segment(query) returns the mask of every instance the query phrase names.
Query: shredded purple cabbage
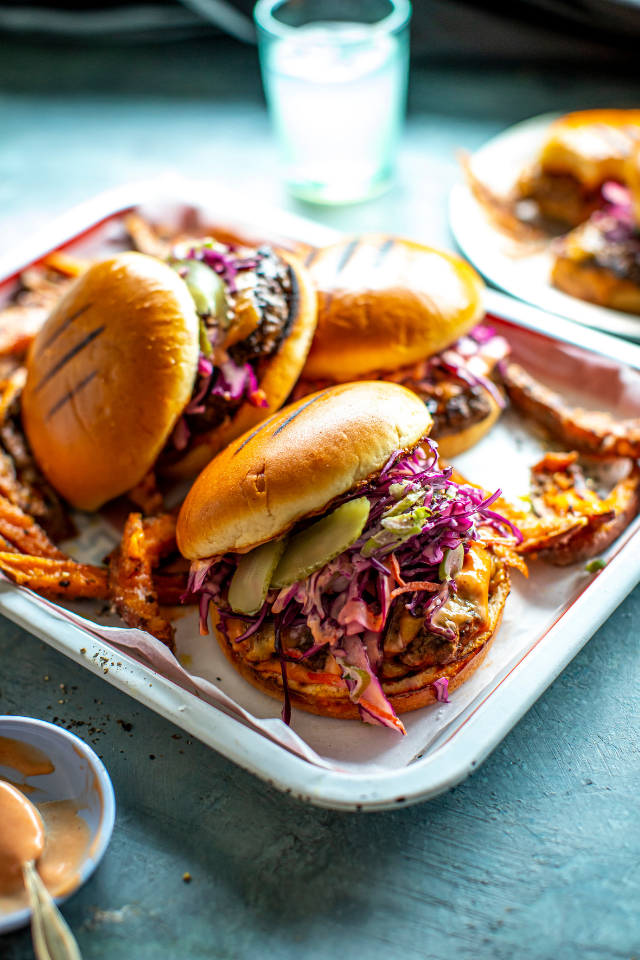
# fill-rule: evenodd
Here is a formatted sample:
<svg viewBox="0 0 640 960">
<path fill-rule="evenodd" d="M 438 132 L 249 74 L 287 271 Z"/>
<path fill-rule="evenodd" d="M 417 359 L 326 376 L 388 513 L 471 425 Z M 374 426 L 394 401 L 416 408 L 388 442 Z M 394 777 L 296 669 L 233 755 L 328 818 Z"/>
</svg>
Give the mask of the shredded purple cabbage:
<svg viewBox="0 0 640 960">
<path fill-rule="evenodd" d="M 615 181 L 607 181 L 602 185 L 601 192 L 606 204 L 603 209 L 595 211 L 589 219 L 602 229 L 607 240 L 616 243 L 623 243 L 629 240 L 637 234 L 632 195 L 629 189 Z"/>
<path fill-rule="evenodd" d="M 448 695 L 448 686 L 449 682 L 448 679 L 443 677 L 435 681 L 432 685 L 438 702 L 446 703 L 450 702 Z"/>
<path fill-rule="evenodd" d="M 230 294 L 237 293 L 236 278 L 239 271 L 253 269 L 259 265 L 260 259 L 259 255 L 252 257 L 244 258 L 237 255 L 233 246 L 225 244 L 226 250 L 221 244 L 217 244 L 215 249 L 204 243 L 200 246 L 191 248 L 186 255 L 186 259 L 196 259 L 202 261 L 219 275 L 224 282 Z"/>
<path fill-rule="evenodd" d="M 261 407 L 268 407 L 266 396 L 260 394 L 257 380 L 253 369 L 249 363 L 239 366 L 230 358 L 219 364 L 217 377 L 210 394 L 216 396 L 222 396 L 228 399 L 235 400 L 246 395 L 253 405 Z"/>
<path fill-rule="evenodd" d="M 414 367 L 388 378 L 398 382 L 418 379 L 418 387 L 421 381 L 427 386 L 434 384 L 436 371 L 443 371 L 456 377 L 472 386 L 480 385 L 490 393 L 500 409 L 505 408 L 505 401 L 500 391 L 490 378 L 489 373 L 496 363 L 502 361 L 508 356 L 510 349 L 508 342 L 491 327 L 482 324 L 477 326 L 441 353 L 426 360 L 419 366 L 420 373 L 417 379 Z"/>
<path fill-rule="evenodd" d="M 248 363 L 237 365 L 230 356 L 215 365 L 201 352 L 198 361 L 198 378 L 190 401 L 184 411 L 188 416 L 206 413 L 206 399 L 210 396 L 222 396 L 229 400 L 245 399 L 254 406 L 265 408 L 269 405 L 264 393 L 259 387 L 253 367 Z M 204 262 L 221 277 L 229 294 L 237 293 L 236 277 L 239 272 L 245 270 L 255 270 L 259 265 L 263 255 L 259 252 L 252 257 L 240 257 L 232 245 L 215 244 L 215 248 L 205 243 L 192 247 L 186 252 L 185 259 L 195 259 Z M 174 431 L 173 443 L 177 450 L 184 450 L 191 435 L 187 424 L 182 417 Z M 220 331 L 216 326 L 206 331 L 212 346 L 216 346 Z"/>
<path fill-rule="evenodd" d="M 507 520 L 490 508 L 501 491 L 486 497 L 481 489 L 451 481 L 452 468 L 439 468 L 436 443 L 425 440 L 429 453 L 420 448 L 408 456 L 395 450 L 377 478 L 339 498 L 331 508 L 365 495 L 371 505 L 364 533 L 347 550 L 302 581 L 278 590 L 271 589 L 259 614 L 254 617 L 239 616 L 230 609 L 224 596 L 240 556 L 235 554 L 192 563 L 187 595 L 201 594 L 201 632 L 206 633 L 210 599 L 216 603 L 221 620 L 236 619 L 247 623 L 247 629 L 236 642 L 249 638 L 270 613 L 276 625 L 276 649 L 283 668 L 283 681 L 287 684 L 285 661 L 306 659 L 328 644 L 363 720 L 405 732 L 384 694 L 378 675 L 382 662 L 382 638 L 397 596 L 403 595 L 411 612 L 424 618 L 428 630 L 453 640 L 452 630 L 438 622 L 435 616 L 456 590 L 455 579 L 440 576 L 440 564 L 461 545 L 466 554 L 472 541 L 482 540 L 482 532 L 522 541 L 521 533 Z M 291 625 L 307 626 L 314 640 L 309 650 L 284 653 L 279 640 L 281 628 Z M 433 684 L 439 701 L 447 702 L 446 679 Z"/>
</svg>

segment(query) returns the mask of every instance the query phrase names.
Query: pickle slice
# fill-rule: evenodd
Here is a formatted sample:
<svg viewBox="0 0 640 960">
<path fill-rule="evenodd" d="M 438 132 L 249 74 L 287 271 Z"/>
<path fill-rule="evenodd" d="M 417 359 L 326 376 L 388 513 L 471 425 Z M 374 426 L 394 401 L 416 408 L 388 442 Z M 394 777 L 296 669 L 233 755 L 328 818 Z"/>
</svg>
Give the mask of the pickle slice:
<svg viewBox="0 0 640 960">
<path fill-rule="evenodd" d="M 172 266 L 182 275 L 193 298 L 197 313 L 202 314 L 209 314 L 221 318 L 226 317 L 227 303 L 225 287 L 223 282 L 219 275 L 202 261 L 188 259 L 173 262 Z"/>
<path fill-rule="evenodd" d="M 279 538 L 256 547 L 242 557 L 232 578 L 229 589 L 228 598 L 231 608 L 235 612 L 251 616 L 259 612 L 265 600 L 269 587 L 272 575 L 283 553 L 287 541 L 283 538 Z"/>
<path fill-rule="evenodd" d="M 354 543 L 360 537 L 368 518 L 370 505 L 366 496 L 343 504 L 326 517 L 291 538 L 274 572 L 270 586 L 277 589 L 301 581 L 332 560 Z"/>
</svg>

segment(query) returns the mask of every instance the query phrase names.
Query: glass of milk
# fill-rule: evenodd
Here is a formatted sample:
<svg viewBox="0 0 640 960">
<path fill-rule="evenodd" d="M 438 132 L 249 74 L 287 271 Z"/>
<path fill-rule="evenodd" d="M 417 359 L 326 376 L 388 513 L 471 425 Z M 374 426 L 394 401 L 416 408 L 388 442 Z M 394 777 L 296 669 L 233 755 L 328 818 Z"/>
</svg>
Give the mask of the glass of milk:
<svg viewBox="0 0 640 960">
<path fill-rule="evenodd" d="M 390 186 L 405 107 L 409 49 L 410 0 L 258 0 L 254 12 L 258 33 L 263 81 L 271 117 L 280 147 L 287 186 L 296 197 L 316 203 L 341 204 L 364 200 L 384 192 Z"/>
</svg>

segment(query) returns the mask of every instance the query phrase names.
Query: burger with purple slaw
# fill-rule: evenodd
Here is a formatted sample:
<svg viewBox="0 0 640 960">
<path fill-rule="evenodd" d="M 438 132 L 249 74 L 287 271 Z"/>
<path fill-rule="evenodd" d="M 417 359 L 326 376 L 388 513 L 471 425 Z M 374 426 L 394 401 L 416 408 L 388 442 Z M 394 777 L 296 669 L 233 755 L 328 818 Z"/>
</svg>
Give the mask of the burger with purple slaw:
<svg viewBox="0 0 640 960">
<path fill-rule="evenodd" d="M 199 597 L 202 635 L 212 630 L 227 658 L 251 684 L 285 702 L 283 717 L 289 722 L 291 705 L 319 715 L 361 719 L 405 733 L 398 714 L 447 699 L 448 694 L 471 675 L 484 658 L 495 635 L 509 590 L 508 563 L 520 533 L 491 507 L 501 491 L 490 494 L 470 485 L 453 482 L 451 469 L 439 466 L 436 444 L 426 438 L 433 422 L 426 407 L 414 393 L 392 382 L 361 382 L 331 387 L 283 409 L 220 453 L 200 475 L 183 505 L 178 524 L 178 546 L 192 564 L 188 595 Z"/>
</svg>

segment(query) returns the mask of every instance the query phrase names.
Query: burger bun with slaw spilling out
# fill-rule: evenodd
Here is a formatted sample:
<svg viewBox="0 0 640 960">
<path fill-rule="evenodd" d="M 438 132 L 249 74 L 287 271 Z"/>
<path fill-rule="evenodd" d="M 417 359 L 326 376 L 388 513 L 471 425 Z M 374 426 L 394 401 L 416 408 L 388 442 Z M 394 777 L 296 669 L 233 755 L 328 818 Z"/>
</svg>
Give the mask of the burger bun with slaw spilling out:
<svg viewBox="0 0 640 960">
<path fill-rule="evenodd" d="M 196 475 L 223 446 L 282 406 L 303 366 L 315 327 L 316 297 L 305 267 L 291 254 L 269 248 L 233 248 L 207 239 L 186 243 L 166 261 L 136 252 L 121 253 L 89 267 L 55 308 L 33 342 L 22 403 L 24 430 L 34 454 L 48 480 L 71 505 L 90 511 L 137 486 L 151 470 L 176 479 Z"/>
<path fill-rule="evenodd" d="M 497 496 L 451 481 L 451 470 L 438 467 L 437 447 L 426 439 L 433 422 L 425 405 L 411 390 L 387 381 L 364 381 L 331 387 L 290 405 L 232 443 L 205 468 L 190 491 L 180 513 L 176 538 L 182 554 L 192 562 L 189 592 L 200 601 L 201 633 L 212 631 L 229 661 L 253 686 L 285 702 L 284 717 L 288 722 L 291 704 L 316 715 L 363 719 L 404 733 L 398 714 L 442 700 L 479 667 L 493 640 L 509 590 L 507 566 L 498 546 L 516 542 L 512 526 L 489 508 Z"/>
<path fill-rule="evenodd" d="M 401 383 L 419 395 L 428 408 L 434 421 L 432 435 L 446 458 L 457 455 L 476 443 L 496 421 L 504 404 L 500 392 L 490 378 L 494 368 L 509 350 L 505 340 L 479 325 L 484 315 L 482 299 L 484 284 L 474 269 L 461 258 L 408 240 L 380 233 L 348 238 L 311 254 L 306 261 L 318 293 L 318 325 L 301 378 L 293 394 L 294 400 L 330 384 L 363 379 L 385 379 Z"/>
</svg>

